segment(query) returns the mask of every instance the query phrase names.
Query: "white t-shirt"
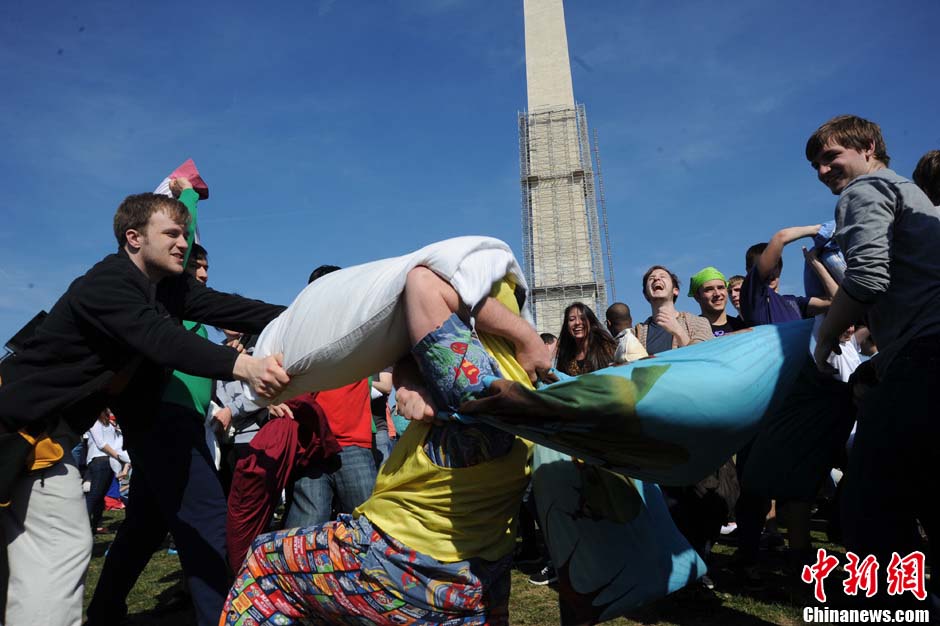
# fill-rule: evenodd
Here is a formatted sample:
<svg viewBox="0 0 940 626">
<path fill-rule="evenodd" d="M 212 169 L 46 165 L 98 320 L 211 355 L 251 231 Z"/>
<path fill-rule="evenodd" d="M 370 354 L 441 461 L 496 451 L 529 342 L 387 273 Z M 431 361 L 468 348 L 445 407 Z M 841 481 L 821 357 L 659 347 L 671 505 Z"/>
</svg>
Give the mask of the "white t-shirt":
<svg viewBox="0 0 940 626">
<path fill-rule="evenodd" d="M 833 377 L 843 382 L 847 382 L 850 376 L 861 363 L 861 349 L 860 345 L 853 334 L 848 341 L 839 343 L 842 354 L 830 353 L 827 362 L 837 370 L 837 374 Z M 814 326 L 812 332 L 812 340 L 809 347 L 809 353 L 812 357 L 819 331 L 826 314 L 819 314 L 815 316 Z"/>
<path fill-rule="evenodd" d="M 113 424 L 104 425 L 100 421 L 96 421 L 88 432 L 88 450 L 85 462 L 89 463 L 94 459 L 100 457 L 109 456 L 102 450 L 106 444 L 116 451 L 122 462 L 129 462 L 129 457 L 123 449 L 123 437 Z M 111 465 L 118 464 L 118 473 L 120 470 L 120 464 L 116 461 Z"/>
<path fill-rule="evenodd" d="M 843 382 L 848 382 L 849 378 L 861 362 L 861 358 L 860 347 L 854 335 L 852 335 L 847 342 L 840 342 L 841 354 L 831 353 L 827 361 L 831 365 L 838 371 L 838 378 Z"/>
<path fill-rule="evenodd" d="M 620 332 L 615 338 L 619 342 L 613 358 L 614 364 L 620 364 L 629 363 L 649 356 L 646 350 L 634 334 L 632 328 L 627 328 Z"/>
</svg>

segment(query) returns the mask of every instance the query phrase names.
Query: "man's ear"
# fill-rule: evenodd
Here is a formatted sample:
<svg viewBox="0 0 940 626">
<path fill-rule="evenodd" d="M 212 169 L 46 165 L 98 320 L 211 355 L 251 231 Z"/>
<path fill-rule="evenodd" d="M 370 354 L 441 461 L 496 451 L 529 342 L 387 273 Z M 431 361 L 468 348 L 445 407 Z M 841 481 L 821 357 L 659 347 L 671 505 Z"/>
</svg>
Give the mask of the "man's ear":
<svg viewBox="0 0 940 626">
<path fill-rule="evenodd" d="M 136 229 L 128 229 L 125 233 L 125 238 L 128 244 L 131 248 L 139 250 L 142 246 L 141 240 L 143 236 L 142 232 Z"/>
</svg>

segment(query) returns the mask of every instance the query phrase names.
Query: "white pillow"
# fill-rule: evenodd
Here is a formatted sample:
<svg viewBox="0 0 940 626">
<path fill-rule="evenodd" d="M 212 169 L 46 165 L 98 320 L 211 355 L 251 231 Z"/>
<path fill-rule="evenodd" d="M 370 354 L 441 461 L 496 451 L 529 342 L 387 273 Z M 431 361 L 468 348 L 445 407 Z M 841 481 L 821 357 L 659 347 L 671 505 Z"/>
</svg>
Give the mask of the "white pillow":
<svg viewBox="0 0 940 626">
<path fill-rule="evenodd" d="M 494 237 L 465 236 L 434 243 L 407 255 L 350 267 L 326 275 L 307 286 L 284 312 L 264 329 L 255 347 L 254 356 L 283 353 L 285 367 L 292 380 L 273 402 L 280 402 L 305 392 L 331 389 L 363 379 L 389 366 L 408 353 L 411 347 L 405 323 L 402 296 L 408 271 L 418 266 L 426 266 L 452 285 L 462 300 L 471 310 L 489 294 L 494 284 L 507 275 L 512 275 L 519 286 L 527 288 L 522 271 L 509 246 Z M 258 405 L 268 404 L 245 385 L 245 394 Z M 522 315 L 531 322 L 529 310 L 525 307 Z"/>
</svg>

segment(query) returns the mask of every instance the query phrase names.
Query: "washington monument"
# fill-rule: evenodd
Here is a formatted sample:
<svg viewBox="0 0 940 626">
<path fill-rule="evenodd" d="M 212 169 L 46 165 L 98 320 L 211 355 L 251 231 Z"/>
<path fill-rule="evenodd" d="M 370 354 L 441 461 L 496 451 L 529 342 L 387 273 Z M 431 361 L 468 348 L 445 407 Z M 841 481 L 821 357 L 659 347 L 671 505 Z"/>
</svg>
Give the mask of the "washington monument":
<svg viewBox="0 0 940 626">
<path fill-rule="evenodd" d="M 522 188 L 523 253 L 526 276 L 531 289 L 537 328 L 541 332 L 559 333 L 565 306 L 579 299 L 601 316 L 608 307 L 591 157 L 584 106 L 575 102 L 574 98 L 562 0 L 524 0 L 525 44 L 528 111 L 519 114 L 521 184 Z"/>
</svg>

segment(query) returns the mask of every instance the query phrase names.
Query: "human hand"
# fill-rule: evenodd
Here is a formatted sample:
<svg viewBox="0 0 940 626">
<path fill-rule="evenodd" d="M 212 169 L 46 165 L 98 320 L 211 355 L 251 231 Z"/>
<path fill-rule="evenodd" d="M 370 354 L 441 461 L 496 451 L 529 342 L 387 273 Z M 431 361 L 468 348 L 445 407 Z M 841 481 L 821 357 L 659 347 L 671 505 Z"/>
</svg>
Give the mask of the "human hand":
<svg viewBox="0 0 940 626">
<path fill-rule="evenodd" d="M 819 371 L 823 374 L 828 375 L 835 375 L 839 372 L 827 361 L 831 353 L 842 354 L 837 340 L 831 339 L 829 340 L 818 340 L 814 350 L 813 358 Z"/>
<path fill-rule="evenodd" d="M 528 374 L 530 381 L 534 383 L 540 380 L 546 382 L 555 382 L 559 379 L 552 371 L 552 360 L 551 349 L 536 334 L 535 339 L 515 348 L 515 358 Z"/>
<path fill-rule="evenodd" d="M 279 353 L 262 358 L 254 357 L 242 352 L 236 360 L 233 374 L 236 379 L 247 382 L 255 393 L 264 398 L 274 398 L 290 381 L 290 377 L 282 367 L 283 355 Z"/>
<path fill-rule="evenodd" d="M 291 408 L 287 404 L 281 403 L 283 404 L 270 405 L 267 407 L 271 417 L 278 418 L 285 417 L 293 419 L 293 414 Z"/>
<path fill-rule="evenodd" d="M 232 418 L 232 413 L 230 407 L 225 407 L 213 414 L 213 421 L 219 426 L 221 432 L 225 432 L 231 424 Z"/>
<path fill-rule="evenodd" d="M 428 422 L 433 422 L 437 411 L 427 389 L 414 383 L 408 383 L 396 387 L 396 400 L 399 414 L 410 420 Z"/>
<path fill-rule="evenodd" d="M 174 197 L 178 198 L 184 189 L 192 189 L 193 187 L 192 183 L 185 177 L 178 177 L 170 180 L 169 185 L 170 190 Z"/>
<path fill-rule="evenodd" d="M 659 326 L 677 338 L 680 346 L 686 345 L 691 341 L 687 333 L 674 313 L 661 310 L 654 315 L 653 321 Z"/>
<path fill-rule="evenodd" d="M 229 339 L 225 341 L 225 345 L 234 349 L 238 352 L 242 354 L 245 350 L 245 346 L 241 343 L 241 336 L 235 338 Z"/>
<path fill-rule="evenodd" d="M 805 246 L 803 246 L 802 249 L 805 261 L 810 264 L 820 263 L 819 258 L 819 250 L 815 247 L 809 249 Z"/>
<path fill-rule="evenodd" d="M 131 465 L 132 464 L 128 463 L 123 466 L 121 471 L 116 475 L 116 479 L 120 481 L 127 477 L 129 473 Z"/>
</svg>

